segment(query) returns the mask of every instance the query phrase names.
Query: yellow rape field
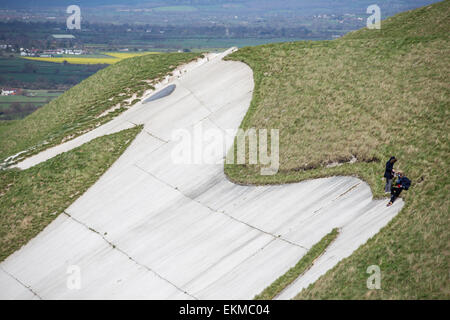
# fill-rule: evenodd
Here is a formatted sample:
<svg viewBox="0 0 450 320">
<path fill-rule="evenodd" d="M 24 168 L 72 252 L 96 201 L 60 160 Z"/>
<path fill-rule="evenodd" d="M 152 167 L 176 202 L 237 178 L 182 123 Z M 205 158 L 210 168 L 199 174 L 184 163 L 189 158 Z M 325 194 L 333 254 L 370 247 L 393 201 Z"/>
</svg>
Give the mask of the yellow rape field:
<svg viewBox="0 0 450 320">
<path fill-rule="evenodd" d="M 25 57 L 25 59 L 41 61 L 58 63 L 62 63 L 66 61 L 71 64 L 113 64 L 124 59 L 139 56 L 150 54 L 158 54 L 158 52 L 142 52 L 134 53 L 114 52 L 109 53 L 102 53 L 112 58 L 104 57 L 106 58 L 96 58 L 79 56 L 77 57 Z"/>
<path fill-rule="evenodd" d="M 113 58 L 87 58 L 77 57 L 75 58 L 69 57 L 25 57 L 25 59 L 32 60 L 50 62 L 58 63 L 62 63 L 66 61 L 71 64 L 113 64 L 123 59 Z"/>
</svg>

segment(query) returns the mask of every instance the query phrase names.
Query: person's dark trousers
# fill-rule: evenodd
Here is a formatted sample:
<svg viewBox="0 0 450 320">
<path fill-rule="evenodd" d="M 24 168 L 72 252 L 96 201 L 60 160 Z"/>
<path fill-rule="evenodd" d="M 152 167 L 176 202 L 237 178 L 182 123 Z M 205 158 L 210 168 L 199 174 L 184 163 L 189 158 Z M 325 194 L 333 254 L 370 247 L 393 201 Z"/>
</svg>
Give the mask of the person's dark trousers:
<svg viewBox="0 0 450 320">
<path fill-rule="evenodd" d="M 392 187 L 391 192 L 391 196 L 392 194 L 390 202 L 394 203 L 394 202 L 399 196 L 402 191 L 402 188 L 394 187 Z"/>
<path fill-rule="evenodd" d="M 387 192 L 385 193 L 391 192 L 392 182 L 393 179 L 391 178 L 386 178 L 385 192 Z"/>
</svg>

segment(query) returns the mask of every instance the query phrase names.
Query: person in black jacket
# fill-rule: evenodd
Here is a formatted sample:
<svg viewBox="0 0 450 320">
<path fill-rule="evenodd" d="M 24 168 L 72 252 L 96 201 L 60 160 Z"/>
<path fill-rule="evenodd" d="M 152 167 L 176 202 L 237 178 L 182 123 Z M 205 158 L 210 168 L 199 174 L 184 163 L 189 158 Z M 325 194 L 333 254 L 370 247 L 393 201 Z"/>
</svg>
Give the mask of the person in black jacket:
<svg viewBox="0 0 450 320">
<path fill-rule="evenodd" d="M 408 190 L 411 184 L 411 181 L 406 177 L 405 177 L 403 172 L 400 171 L 396 174 L 398 175 L 398 179 L 396 182 L 395 186 L 392 187 L 391 196 L 391 197 L 390 201 L 387 206 L 391 206 L 398 197 L 403 190 Z"/>
<path fill-rule="evenodd" d="M 393 168 L 394 165 L 397 160 L 394 155 L 387 161 L 385 168 L 384 178 L 385 177 L 386 178 L 385 193 L 391 193 L 392 181 L 394 177 L 395 171 Z"/>
</svg>

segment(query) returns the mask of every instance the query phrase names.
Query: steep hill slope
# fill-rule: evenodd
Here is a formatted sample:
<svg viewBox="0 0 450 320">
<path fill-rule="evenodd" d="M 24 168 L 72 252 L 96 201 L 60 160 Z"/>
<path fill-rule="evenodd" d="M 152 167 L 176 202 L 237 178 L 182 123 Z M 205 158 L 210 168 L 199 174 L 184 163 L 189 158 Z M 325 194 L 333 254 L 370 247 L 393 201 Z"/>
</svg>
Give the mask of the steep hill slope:
<svg viewBox="0 0 450 320">
<path fill-rule="evenodd" d="M 21 157 L 36 153 L 70 138 L 77 136 L 108 121 L 114 116 L 123 111 L 129 106 L 133 104 L 133 99 L 138 98 L 147 90 L 178 66 L 201 56 L 196 53 L 171 53 L 159 55 L 148 55 L 127 59 L 100 71 L 69 90 L 59 97 L 22 120 L 11 122 L 0 121 L 0 164 L 7 158 L 19 152 L 24 152 Z M 103 112 L 115 106 L 119 107 L 113 112 L 107 114 Z"/>
<path fill-rule="evenodd" d="M 252 104 L 241 126 L 245 128 L 280 128 L 280 172 L 274 176 L 260 176 L 258 166 L 226 165 L 225 172 L 235 182 L 257 184 L 294 182 L 306 179 L 335 175 L 355 175 L 370 183 L 374 195 L 382 197 L 384 163 L 392 154 L 400 158 L 395 169 L 403 169 L 413 181 L 413 187 L 403 194 L 406 204 L 402 212 L 377 235 L 307 289 L 302 291 L 297 298 L 332 299 L 339 298 L 354 299 L 369 298 L 374 299 L 449 298 L 448 258 L 449 246 L 449 179 L 447 174 L 450 154 L 448 138 L 450 53 L 449 38 L 450 2 L 448 0 L 398 15 L 383 21 L 381 30 L 361 30 L 334 41 L 285 43 L 243 48 L 229 58 L 245 62 L 254 70 L 255 88 Z M 380 266 L 382 274 L 381 290 L 367 290 L 367 269 L 371 264 Z"/>
<path fill-rule="evenodd" d="M 100 134 L 115 131 L 102 130 L 115 122 L 130 124 L 144 124 L 143 130 L 124 153 L 100 179 L 32 240 L 0 264 L 0 298 L 25 298 L 32 294 L 43 299 L 103 298 L 188 299 L 250 299 L 304 258 L 315 262 L 304 274 L 305 283 L 311 283 L 373 236 L 397 214 L 405 203 L 401 199 L 388 209 L 383 200 L 373 200 L 369 185 L 354 177 L 335 177 L 279 186 L 256 187 L 236 185 L 227 180 L 223 172 L 223 159 L 233 142 L 234 130 L 240 125 L 252 99 L 254 84 L 252 70 L 243 63 L 222 61 L 232 49 L 220 54 L 212 55 L 181 76 L 175 78 L 168 88 L 174 86 L 172 93 L 162 99 L 154 99 L 163 89 L 145 101 L 151 102 L 137 104 L 98 130 Z M 83 286 L 79 291 L 67 290 L 67 268 L 74 264 L 83 269 Z M 176 154 L 181 146 L 194 151 L 194 160 Z M 23 189 L 29 199 L 43 189 L 34 185 Z M 54 158 L 40 157 L 30 165 L 39 166 L 52 163 Z M 205 133 L 203 137 L 212 137 L 212 144 L 204 145 L 198 137 Z M 189 138 L 180 144 L 180 129 L 184 137 L 195 135 L 194 141 Z M 55 190 L 47 190 L 46 197 L 55 195 Z M 62 150 L 71 150 L 73 139 Z M 93 131 L 81 137 L 83 143 Z M 77 164 L 67 166 L 71 170 L 76 170 Z M 35 166 L 22 172 L 35 172 Z M 329 229 L 337 229 L 327 237 Z M 295 297 L 296 289 L 287 298 Z M 91 149 L 88 156 L 98 153 Z M 325 246 L 327 251 L 319 255 Z"/>
<path fill-rule="evenodd" d="M 109 120 L 133 104 L 133 98 L 138 97 L 178 66 L 197 58 L 199 54 L 175 53 L 177 54 L 149 55 L 127 59 L 100 71 L 22 120 L 14 121 L 0 121 L 0 167 L 3 159 L 18 152 L 25 151 L 19 158 L 36 153 L 67 139 L 72 138 Z M 14 170 L 0 171 L 0 261 L 25 244 L 42 230 L 92 185 L 118 158 L 142 128 L 137 127 L 114 134 L 99 138 L 71 151 L 58 156 L 29 170 L 20 171 Z M 121 107 L 112 112 L 99 117 L 104 111 L 119 104 Z"/>
</svg>

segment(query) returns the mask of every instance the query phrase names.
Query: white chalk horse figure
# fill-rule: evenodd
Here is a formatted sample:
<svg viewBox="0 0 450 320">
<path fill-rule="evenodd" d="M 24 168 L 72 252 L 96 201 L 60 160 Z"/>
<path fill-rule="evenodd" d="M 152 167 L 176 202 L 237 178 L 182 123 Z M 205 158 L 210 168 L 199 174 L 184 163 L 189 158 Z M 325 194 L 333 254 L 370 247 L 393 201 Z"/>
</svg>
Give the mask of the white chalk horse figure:
<svg viewBox="0 0 450 320">
<path fill-rule="evenodd" d="M 171 84 L 175 90 L 165 97 L 137 104 L 110 122 L 82 136 L 45 151 L 18 164 L 20 168 L 25 169 L 100 136 L 142 124 L 144 128 L 124 153 L 100 179 L 35 238 L 0 264 L 0 298 L 9 299 L 251 299 L 294 265 L 316 243 L 334 228 L 340 228 L 340 234 L 310 269 L 279 295 L 280 299 L 291 298 L 372 237 L 396 215 L 403 205 L 401 199 L 388 209 L 383 201 L 373 201 L 369 185 L 354 177 L 333 177 L 286 185 L 262 186 L 242 186 L 231 183 L 223 173 L 223 161 L 234 140 L 229 130 L 237 130 L 251 102 L 254 87 L 252 70 L 244 63 L 223 60 L 230 50 L 190 64 L 160 85 L 159 90 Z M 192 130 L 200 124 L 204 130 L 212 129 L 223 132 L 228 138 L 215 164 L 193 164 L 173 163 L 172 152 L 177 143 L 172 136 L 173 131 L 180 129 Z"/>
</svg>

